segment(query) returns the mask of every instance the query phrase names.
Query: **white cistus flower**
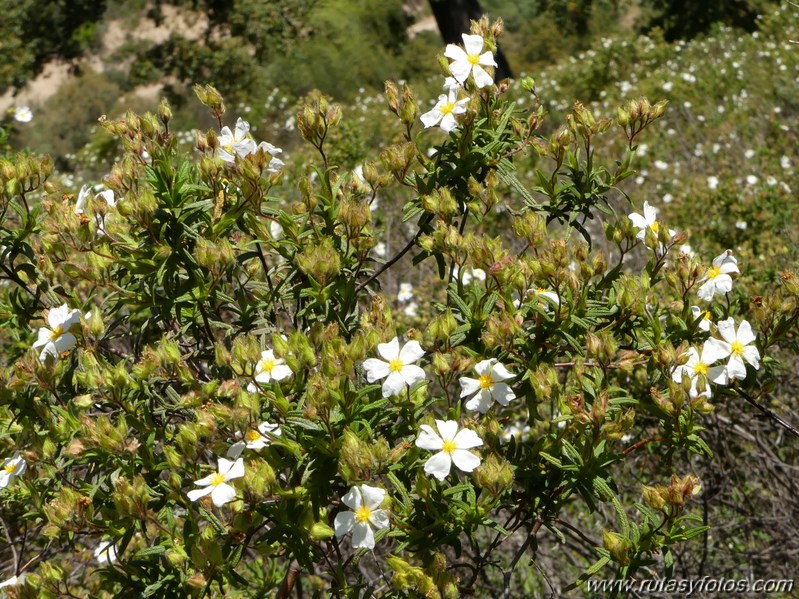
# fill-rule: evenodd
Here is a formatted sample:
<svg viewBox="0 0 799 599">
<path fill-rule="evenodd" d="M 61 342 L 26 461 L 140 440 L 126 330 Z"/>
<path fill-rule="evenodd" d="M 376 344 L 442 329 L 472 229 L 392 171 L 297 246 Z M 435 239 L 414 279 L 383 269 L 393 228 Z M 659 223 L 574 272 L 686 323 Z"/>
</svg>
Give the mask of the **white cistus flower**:
<svg viewBox="0 0 799 599">
<path fill-rule="evenodd" d="M 466 409 L 486 413 L 495 401 L 506 407 L 516 397 L 511 388 L 503 382 L 514 377 L 503 364 L 492 358 L 477 363 L 474 368 L 479 378 L 462 377 L 458 380 L 462 389 L 460 398 L 469 398 L 465 404 Z"/>
<path fill-rule="evenodd" d="M 337 513 L 334 521 L 335 533 L 338 538 L 352 531 L 352 547 L 357 548 L 365 548 L 371 550 L 375 547 L 374 529 L 382 529 L 389 526 L 389 519 L 387 511 L 379 508 L 386 496 L 386 490 L 364 484 L 352 487 L 347 494 L 342 497 L 342 501 L 351 511 Z"/>
<path fill-rule="evenodd" d="M 227 452 L 227 457 L 231 459 L 236 459 L 240 456 L 244 449 L 258 450 L 263 448 L 270 444 L 273 439 L 281 436 L 282 432 L 278 424 L 269 423 L 265 421 L 259 424 L 257 428 L 249 428 L 243 435 L 237 432 L 236 437 L 242 440 L 232 445 Z"/>
<path fill-rule="evenodd" d="M 732 379 L 742 380 L 746 378 L 746 367 L 744 362 L 749 363 L 755 370 L 759 369 L 760 354 L 757 348 L 752 345 L 756 338 L 756 336 L 747 320 L 743 320 L 736 331 L 734 319 L 732 317 L 717 323 L 718 331 L 723 340 L 716 340 L 723 353 L 723 357 L 729 356 L 729 360 L 726 366 L 727 375 Z"/>
<path fill-rule="evenodd" d="M 484 39 L 478 35 L 463 34 L 464 49 L 454 44 L 450 44 L 446 47 L 444 55 L 453 61 L 449 65 L 452 76 L 459 83 L 463 85 L 471 73 L 478 88 L 486 87 L 493 84 L 493 77 L 482 67 L 498 67 L 491 51 L 482 52 L 484 44 Z"/>
<path fill-rule="evenodd" d="M 385 378 L 382 388 L 382 394 L 384 398 L 396 396 L 406 388 L 426 378 L 425 371 L 420 367 L 413 364 L 425 354 L 417 341 L 410 341 L 400 348 L 397 336 L 392 341 L 378 345 L 378 353 L 383 359 L 370 358 L 364 361 L 363 365 L 369 383 Z"/>
<path fill-rule="evenodd" d="M 702 281 L 704 281 L 697 293 L 700 298 L 706 301 L 711 301 L 715 294 L 724 295 L 732 290 L 732 279 L 730 275 L 733 273 L 740 273 L 737 264 L 737 260 L 734 256 L 732 250 L 727 250 L 714 259 L 711 266 L 707 271 Z"/>
<path fill-rule="evenodd" d="M 188 498 L 192 501 L 196 501 L 200 498 L 209 494 L 215 506 L 220 507 L 224 505 L 236 497 L 236 490 L 231 485 L 227 484 L 231 479 L 243 477 L 245 473 L 244 463 L 242 457 L 232 461 L 222 457 L 218 457 L 218 468 L 216 472 L 196 481 L 194 484 L 203 488 L 192 490 L 187 493 Z"/>
<path fill-rule="evenodd" d="M 459 426 L 457 422 L 452 420 L 446 421 L 436 420 L 437 433 L 428 425 L 421 425 L 421 431 L 415 443 L 417 447 L 428 450 L 438 452 L 427 460 L 424 466 L 424 471 L 442 481 L 448 476 L 453 462 L 458 469 L 466 472 L 471 472 L 478 467 L 481 461 L 480 457 L 467 450 L 483 445 L 482 441 L 475 432 L 469 429 L 458 430 Z"/>
<path fill-rule="evenodd" d="M 116 549 L 112 541 L 104 540 L 98 544 L 93 553 L 95 558 L 99 564 L 113 564 L 117 559 Z"/>
<path fill-rule="evenodd" d="M 62 352 L 70 350 L 76 346 L 76 337 L 68 331 L 74 326 L 79 324 L 81 312 L 77 309 L 70 309 L 66 303 L 57 308 L 50 309 L 47 315 L 48 327 L 41 327 L 38 332 L 38 339 L 33 343 L 32 348 L 44 347 L 39 356 L 40 361 L 44 362 L 49 354 L 58 360 Z"/>
<path fill-rule="evenodd" d="M 656 236 L 659 234 L 661 224 L 657 219 L 658 210 L 645 201 L 643 205 L 643 215 L 636 213 L 629 214 L 629 218 L 632 223 L 639 231 L 636 236 L 640 241 L 645 241 L 647 232 L 650 228 Z M 669 230 L 669 237 L 673 237 L 676 231 Z"/>
<path fill-rule="evenodd" d="M 17 122 L 26 123 L 30 122 L 33 118 L 33 113 L 31 109 L 27 106 L 23 105 L 15 108 L 13 117 Z"/>
<path fill-rule="evenodd" d="M 469 99 L 465 98 L 458 100 L 456 91 L 451 89 L 445 94 L 440 95 L 436 104 L 431 110 L 421 115 L 420 118 L 426 129 L 438 125 L 442 130 L 449 133 L 455 129 L 458 125 L 455 116 L 466 112 Z"/>
<path fill-rule="evenodd" d="M 716 362 L 726 357 L 724 349 L 716 339 L 708 339 L 703 346 L 701 356 L 696 348 L 692 347 L 688 349 L 688 358 L 685 364 L 676 367 L 672 374 L 672 379 L 677 383 L 681 383 L 686 376 L 692 382 L 689 394 L 693 398 L 703 395 L 709 398 L 711 394 L 708 382 L 725 386 L 728 382 L 728 376 L 724 365 L 711 366 Z M 704 377 L 704 382 L 700 392 L 700 377 Z"/>
<path fill-rule="evenodd" d="M 19 452 L 15 452 L 11 457 L 4 460 L 2 467 L 0 470 L 0 488 L 5 488 L 9 486 L 15 477 L 22 475 L 27 470 L 27 463 Z"/>
<path fill-rule="evenodd" d="M 260 361 L 256 364 L 254 380 L 258 383 L 269 383 L 273 381 L 280 381 L 293 375 L 293 373 L 290 367 L 285 364 L 285 360 L 275 357 L 272 349 L 262 351 Z M 251 383 L 247 390 L 252 392 L 257 391 L 257 387 Z"/>
<path fill-rule="evenodd" d="M 235 162 L 235 156 L 242 158 L 256 151 L 257 147 L 256 143 L 249 135 L 250 126 L 249 123 L 238 117 L 234 132 L 231 132 L 230 128 L 226 126 L 221 129 L 218 139 L 219 145 L 216 150 L 216 156 L 229 163 Z"/>
</svg>

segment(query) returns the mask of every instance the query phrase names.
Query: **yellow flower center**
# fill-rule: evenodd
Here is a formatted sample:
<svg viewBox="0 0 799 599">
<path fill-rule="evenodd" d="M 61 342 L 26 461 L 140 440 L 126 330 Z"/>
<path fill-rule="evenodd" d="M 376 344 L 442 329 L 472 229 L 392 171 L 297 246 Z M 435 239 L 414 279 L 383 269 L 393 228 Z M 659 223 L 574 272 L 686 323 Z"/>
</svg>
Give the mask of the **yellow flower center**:
<svg viewBox="0 0 799 599">
<path fill-rule="evenodd" d="M 658 221 L 653 221 L 650 227 L 656 235 L 659 231 L 659 225 Z"/>
<path fill-rule="evenodd" d="M 536 293 L 538 294 L 542 294 L 546 292 L 546 289 L 540 287 L 536 289 Z"/>
<path fill-rule="evenodd" d="M 16 471 L 16 467 L 15 465 L 10 463 L 4 466 L 4 470 L 9 474 L 14 474 Z"/>
<path fill-rule="evenodd" d="M 447 453 L 450 454 L 454 452 L 457 448 L 457 446 L 455 442 L 451 440 L 447 440 L 443 442 L 443 444 L 442 451 Z"/>
<path fill-rule="evenodd" d="M 217 486 L 225 482 L 225 476 L 222 474 L 218 472 L 211 476 L 210 480 L 210 484 L 213 486 Z"/>
<path fill-rule="evenodd" d="M 708 279 L 713 279 L 717 277 L 720 273 L 720 268 L 715 266 L 710 268 L 707 272 Z"/>
<path fill-rule="evenodd" d="M 703 314 L 703 319 L 706 320 L 711 320 L 712 318 L 712 313 L 709 311 L 704 311 Z"/>
<path fill-rule="evenodd" d="M 399 372 L 403 369 L 404 365 L 401 359 L 395 358 L 389 362 L 389 367 L 390 371 L 395 372 Z"/>
<path fill-rule="evenodd" d="M 704 375 L 706 376 L 708 372 L 708 365 L 700 361 L 695 365 L 694 369 L 695 373 L 700 375 Z"/>
<path fill-rule="evenodd" d="M 262 371 L 270 374 L 276 365 L 275 359 L 265 359 L 260 362 L 260 366 Z"/>
<path fill-rule="evenodd" d="M 493 382 L 490 374 L 485 374 L 479 377 L 479 383 L 482 390 L 488 390 L 492 388 Z"/>
<path fill-rule="evenodd" d="M 246 432 L 245 436 L 246 442 L 253 442 L 261 439 L 263 437 L 259 431 L 251 429 Z"/>
<path fill-rule="evenodd" d="M 64 330 L 62 325 L 57 325 L 53 330 L 50 335 L 50 339 L 51 341 L 55 341 L 63 334 Z"/>
<path fill-rule="evenodd" d="M 362 506 L 355 510 L 355 517 L 358 522 L 363 523 L 367 523 L 371 515 L 371 510 L 366 506 Z"/>
<path fill-rule="evenodd" d="M 442 115 L 446 115 L 452 113 L 454 109 L 455 105 L 455 104 L 451 102 L 447 102 L 440 107 L 440 111 Z"/>
<path fill-rule="evenodd" d="M 468 62 L 473 65 L 478 65 L 479 63 L 479 55 L 477 54 L 467 54 Z"/>
<path fill-rule="evenodd" d="M 736 341 L 731 344 L 732 353 L 736 355 L 742 355 L 744 350 L 744 344 L 738 341 Z"/>
</svg>

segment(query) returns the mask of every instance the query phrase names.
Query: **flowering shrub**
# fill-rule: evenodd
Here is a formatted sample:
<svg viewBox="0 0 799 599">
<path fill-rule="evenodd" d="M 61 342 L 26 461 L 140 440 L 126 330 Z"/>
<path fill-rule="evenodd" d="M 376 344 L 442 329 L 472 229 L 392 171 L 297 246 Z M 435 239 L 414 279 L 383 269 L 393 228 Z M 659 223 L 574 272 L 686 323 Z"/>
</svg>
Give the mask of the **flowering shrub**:
<svg viewBox="0 0 799 599">
<path fill-rule="evenodd" d="M 296 117 L 297 129 L 318 154 L 318 164 L 292 188 L 281 184 L 292 158 L 254 135 L 241 117 L 231 131 L 223 99 L 210 85 L 195 90 L 219 125 L 198 137 L 196 157 L 183 154 L 170 130 L 171 109 L 103 123 L 127 148 L 104 182 L 108 193 L 61 194 L 49 181 L 51 163 L 23 154 L 1 163 L 0 272 L 2 276 L 0 402 L 4 472 L 0 473 L 2 526 L 9 543 L 7 576 L 23 596 L 142 594 L 146 596 L 288 595 L 297 584 L 318 594 L 389 593 L 446 597 L 519 588 L 513 572 L 535 557 L 541 528 L 585 542 L 584 562 L 567 593 L 593 575 L 635 577 L 646 567 L 669 574 L 675 546 L 707 531 L 689 503 L 702 487 L 690 468 L 690 454 L 708 454 L 701 423 L 718 398 L 756 402 L 773 377 L 769 348 L 783 340 L 799 318 L 796 278 L 789 271 L 755 308 L 728 299 L 740 273 L 733 248 L 709 263 L 680 250 L 687 236 L 659 221 L 656 208 L 622 192 L 640 136 L 665 113 L 665 104 L 636 99 L 618 107 L 615 124 L 578 103 L 549 137 L 539 131 L 545 118 L 532 79 L 522 82 L 530 97 L 522 104 L 505 99 L 506 84 L 492 81 L 493 50 L 501 25 L 480 21 L 461 47 L 446 48 L 446 94 L 425 114 L 408 85 L 386 84 L 386 100 L 398 123 L 397 139 L 358 176 L 332 163 L 330 141 L 343 116 L 339 107 L 314 93 Z M 437 287 L 424 308 L 431 317 L 416 328 L 398 327 L 380 283 L 413 252 L 419 269 L 435 263 Z M 372 206 L 379 193 L 384 202 L 400 189 L 411 195 L 402 212 L 412 231 L 405 247 L 382 259 Z M 630 459 L 645 451 L 651 465 L 633 490 L 620 482 Z M 597 140 L 614 131 L 623 142 L 621 156 L 597 155 Z M 514 166 L 523 159 L 536 161 L 533 186 L 522 185 Z M 421 149 L 431 135 L 439 142 L 430 155 Z M 591 516 L 571 524 L 574 513 Z"/>
</svg>

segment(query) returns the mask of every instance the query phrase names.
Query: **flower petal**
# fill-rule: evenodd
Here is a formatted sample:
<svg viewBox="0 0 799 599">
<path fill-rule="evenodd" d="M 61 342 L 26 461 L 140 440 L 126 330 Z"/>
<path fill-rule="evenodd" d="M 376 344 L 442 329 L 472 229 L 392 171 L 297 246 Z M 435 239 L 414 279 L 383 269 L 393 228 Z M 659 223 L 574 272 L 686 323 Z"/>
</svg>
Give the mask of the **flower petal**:
<svg viewBox="0 0 799 599">
<path fill-rule="evenodd" d="M 449 440 L 453 440 L 457 433 L 459 427 L 457 421 L 452 420 L 444 421 L 436 419 L 435 422 L 441 438 L 445 441 Z"/>
<path fill-rule="evenodd" d="M 360 488 L 364 505 L 371 510 L 373 510 L 379 507 L 385 498 L 386 494 L 386 490 L 379 488 L 370 486 L 366 484 L 362 484 Z"/>
<path fill-rule="evenodd" d="M 459 46 L 455 44 L 448 44 L 445 49 L 444 56 L 457 62 L 468 63 L 468 57 L 465 51 Z M 459 83 L 463 83 L 460 80 Z"/>
<path fill-rule="evenodd" d="M 438 479 L 439 481 L 443 481 L 447 476 L 451 468 L 452 461 L 448 453 L 441 451 L 428 459 L 424 466 L 424 471 Z"/>
<path fill-rule="evenodd" d="M 378 353 L 382 358 L 388 362 L 398 358 L 400 350 L 398 338 L 394 337 L 390 342 L 386 343 L 378 344 Z"/>
<path fill-rule="evenodd" d="M 40 327 L 38 333 L 38 337 L 36 341 L 32 344 L 32 348 L 36 348 L 45 345 L 49 343 L 52 332 L 51 330 L 45 327 Z"/>
<path fill-rule="evenodd" d="M 455 442 L 457 449 L 467 449 L 483 445 L 483 442 L 475 432 L 469 429 L 463 428 L 465 429 L 460 430 L 453 440 Z"/>
<path fill-rule="evenodd" d="M 356 522 L 353 527 L 352 534 L 352 546 L 355 548 L 359 548 L 374 549 L 375 543 L 374 534 L 370 526 L 366 523 Z"/>
<path fill-rule="evenodd" d="M 334 520 L 334 527 L 336 536 L 341 537 L 351 531 L 355 522 L 355 514 L 350 511 L 345 512 L 341 512 L 337 514 Z"/>
<path fill-rule="evenodd" d="M 493 367 L 491 373 L 491 377 L 493 381 L 502 381 L 510 379 L 514 377 L 515 375 L 509 371 L 507 369 L 502 363 L 496 363 Z M 544 295 L 543 293 L 540 295 Z"/>
<path fill-rule="evenodd" d="M 399 394 L 406 388 L 406 384 L 405 380 L 400 372 L 391 372 L 382 385 L 382 396 L 386 398 L 395 396 Z"/>
<path fill-rule="evenodd" d="M 275 381 L 283 380 L 292 376 L 293 372 L 289 366 L 284 364 L 279 364 L 274 366 L 271 373 L 272 377 Z"/>
<path fill-rule="evenodd" d="M 471 472 L 480 465 L 481 461 L 480 457 L 464 449 L 456 449 L 452 455 L 452 460 L 456 467 L 465 472 Z"/>
<path fill-rule="evenodd" d="M 412 364 L 414 363 L 423 357 L 425 353 L 418 342 L 413 340 L 405 344 L 399 353 L 399 357 L 405 365 Z"/>
<path fill-rule="evenodd" d="M 233 500 L 236 496 L 236 492 L 234 488 L 226 483 L 222 483 L 215 486 L 211 493 L 211 499 L 215 506 L 220 507 Z"/>
<path fill-rule="evenodd" d="M 746 368 L 742 358 L 740 356 L 733 354 L 730 359 L 727 365 L 727 373 L 729 378 L 742 380 L 746 378 Z"/>
<path fill-rule="evenodd" d="M 356 485 L 350 488 L 348 493 L 342 497 L 342 502 L 353 510 L 359 509 L 362 505 L 362 498 L 361 491 Z"/>
<path fill-rule="evenodd" d="M 371 383 L 388 376 L 391 371 L 387 362 L 374 358 L 369 358 L 363 362 L 363 367 L 366 372 L 368 382 Z"/>
<path fill-rule="evenodd" d="M 484 43 L 484 39 L 479 35 L 462 34 L 463 44 L 464 44 L 465 52 L 469 55 L 473 55 L 478 54 L 482 51 Z"/>
<path fill-rule="evenodd" d="M 509 402 L 516 398 L 515 394 L 507 384 L 500 382 L 494 384 L 491 392 L 493 396 L 498 402 L 504 406 L 508 406 Z"/>
<path fill-rule="evenodd" d="M 731 317 L 725 320 L 717 322 L 718 331 L 721 336 L 727 343 L 732 344 L 736 341 L 736 336 L 734 319 Z"/>
<path fill-rule="evenodd" d="M 370 515 L 369 522 L 373 524 L 375 528 L 380 529 L 387 528 L 390 524 L 388 512 L 385 510 L 377 509 L 372 511 Z"/>
<path fill-rule="evenodd" d="M 437 105 L 436 107 L 425 113 L 420 116 L 420 119 L 426 128 L 432 127 L 438 124 L 442 119 L 443 115 Z"/>
<path fill-rule="evenodd" d="M 211 493 L 214 487 L 209 486 L 199 489 L 195 489 L 188 492 L 187 493 L 188 498 L 192 501 L 195 501 L 200 498 Z"/>
<path fill-rule="evenodd" d="M 478 65 L 474 65 L 472 72 L 475 82 L 478 88 L 482 88 L 490 86 L 493 84 L 493 77 L 486 72 L 482 67 Z"/>
<path fill-rule="evenodd" d="M 487 390 L 480 389 L 474 396 L 463 405 L 468 410 L 476 411 L 482 414 L 486 413 L 490 409 L 494 402 L 494 399 L 491 393 Z"/>
<path fill-rule="evenodd" d="M 487 51 L 479 56 L 478 64 L 484 66 L 491 66 L 496 67 L 498 66 L 493 56 L 493 52 Z"/>
<path fill-rule="evenodd" d="M 737 340 L 744 345 L 748 345 L 756 340 L 756 336 L 752 330 L 751 326 L 749 322 L 744 319 L 740 324 L 738 328 L 737 335 Z"/>
<path fill-rule="evenodd" d="M 479 362 L 474 366 L 474 369 L 477 374 L 481 376 L 490 373 L 492 365 L 496 360 L 494 359 L 487 359 Z"/>
<path fill-rule="evenodd" d="M 702 351 L 702 360 L 705 364 L 710 365 L 729 356 L 732 350 L 731 345 L 715 338 L 711 338 L 705 341 Z"/>
<path fill-rule="evenodd" d="M 402 369 L 399 374 L 410 387 L 418 381 L 426 380 L 426 376 L 425 371 L 420 367 L 412 364 L 410 365 L 405 365 Z"/>
<path fill-rule="evenodd" d="M 463 398 L 467 396 L 470 396 L 476 393 L 480 390 L 480 384 L 479 380 L 473 378 L 467 377 L 462 377 L 458 380 L 461 387 L 461 391 L 460 398 Z"/>
<path fill-rule="evenodd" d="M 451 74 L 458 82 L 462 84 L 465 82 L 472 70 L 472 65 L 466 60 L 464 61 L 454 61 L 449 66 Z"/>
<path fill-rule="evenodd" d="M 443 441 L 433 430 L 429 425 L 421 425 L 419 435 L 415 442 L 415 445 L 420 448 L 432 451 L 440 451 L 443 447 Z"/>
</svg>

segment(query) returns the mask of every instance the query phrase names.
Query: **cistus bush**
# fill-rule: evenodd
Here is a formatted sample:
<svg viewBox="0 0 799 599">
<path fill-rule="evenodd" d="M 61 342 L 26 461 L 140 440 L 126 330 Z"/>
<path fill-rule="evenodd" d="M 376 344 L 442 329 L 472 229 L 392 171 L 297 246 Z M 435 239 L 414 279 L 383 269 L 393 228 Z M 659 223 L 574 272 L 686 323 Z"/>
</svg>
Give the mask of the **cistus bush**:
<svg viewBox="0 0 799 599">
<path fill-rule="evenodd" d="M 692 468 L 692 454 L 709 454 L 701 423 L 719 398 L 756 404 L 774 381 L 769 349 L 791 332 L 798 316 L 796 275 L 786 272 L 754 302 L 728 299 L 743 273 L 733 247 L 700 258 L 680 249 L 688 237 L 659 219 L 657 208 L 621 190 L 639 141 L 668 108 L 643 98 L 627 101 L 608 119 L 576 102 L 564 121 L 539 132 L 546 117 L 530 78 L 525 103 L 506 100 L 507 84 L 493 81 L 495 41 L 502 25 L 484 20 L 441 56 L 446 88 L 429 111 L 406 84 L 386 83 L 386 101 L 398 134 L 358 175 L 333 163 L 335 132 L 347 118 L 341 107 L 315 92 L 296 115 L 297 130 L 318 155 L 317 164 L 291 187 L 283 180 L 293 158 L 252 132 L 210 84 L 195 89 L 218 125 L 197 137 L 195 154 L 183 153 L 173 133 L 171 108 L 102 122 L 126 149 L 103 182 L 68 195 L 49 183 L 50 161 L 22 153 L 0 162 L 0 343 L 3 357 L 0 372 L 0 521 L 3 531 L 4 590 L 22 597 L 95 596 L 287 596 L 298 588 L 314 596 L 404 596 L 515 595 L 533 589 L 558 595 L 575 593 L 590 576 L 628 578 L 671 573 L 674 547 L 708 531 L 691 502 L 703 489 Z M 380 287 L 396 266 L 411 259 L 435 277 L 416 327 L 408 328 Z M 553 589 L 545 570 L 537 581 L 518 576 L 536 563 L 539 537 L 545 531 L 583 548 L 571 583 Z M 408 194 L 402 213 L 410 232 L 406 245 L 382 259 L 376 230 L 378 193 L 382 202 Z M 613 135 L 623 141 L 621 155 L 599 155 L 597 139 Z M 631 486 L 625 468 L 643 452 L 649 466 Z M 534 161 L 533 186 L 522 185 L 514 166 L 523 159 Z"/>
</svg>

